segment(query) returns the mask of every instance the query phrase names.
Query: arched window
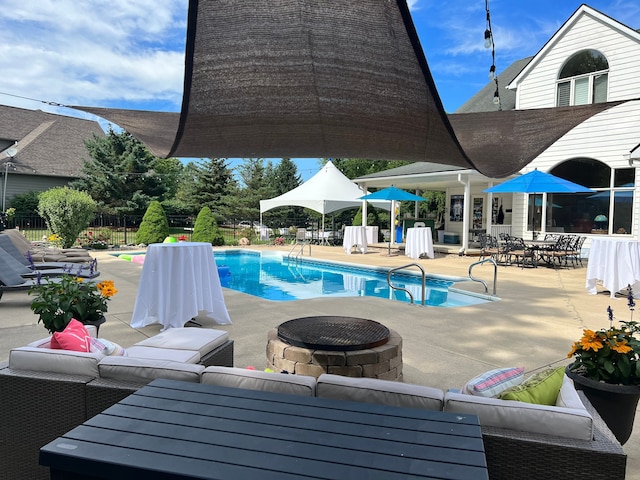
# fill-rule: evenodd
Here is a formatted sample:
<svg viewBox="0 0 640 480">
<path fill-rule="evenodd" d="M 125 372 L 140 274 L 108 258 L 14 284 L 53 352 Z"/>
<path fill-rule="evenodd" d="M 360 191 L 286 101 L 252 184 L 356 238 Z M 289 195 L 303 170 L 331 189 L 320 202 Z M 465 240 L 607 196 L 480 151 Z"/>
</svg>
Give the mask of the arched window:
<svg viewBox="0 0 640 480">
<path fill-rule="evenodd" d="M 589 49 L 578 52 L 570 57 L 563 66 L 558 77 L 557 86 L 557 106 L 581 105 L 585 104 L 607 102 L 609 64 L 605 56 L 597 50 Z"/>
<path fill-rule="evenodd" d="M 603 162 L 590 158 L 575 158 L 564 162 L 549 170 L 551 174 L 595 190 L 591 193 L 567 194 L 547 193 L 546 210 L 546 231 L 560 231 L 570 233 L 631 234 L 635 168 L 612 169 Z M 529 197 L 529 229 L 539 230 L 541 215 L 541 200 L 539 195 L 537 199 Z"/>
</svg>

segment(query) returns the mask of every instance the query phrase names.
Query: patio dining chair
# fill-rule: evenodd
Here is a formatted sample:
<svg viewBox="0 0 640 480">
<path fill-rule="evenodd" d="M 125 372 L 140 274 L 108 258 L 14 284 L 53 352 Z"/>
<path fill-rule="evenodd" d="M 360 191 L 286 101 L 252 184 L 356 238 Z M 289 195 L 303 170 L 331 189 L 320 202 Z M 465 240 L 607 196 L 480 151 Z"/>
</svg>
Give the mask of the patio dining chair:
<svg viewBox="0 0 640 480">
<path fill-rule="evenodd" d="M 567 266 L 570 254 L 572 242 L 576 235 L 561 235 L 557 242 L 549 248 L 540 251 L 540 257 L 547 265 L 552 266 L 557 269 L 557 268 Z"/>
<path fill-rule="evenodd" d="M 526 267 L 537 267 L 537 258 L 535 250 L 527 246 L 522 238 L 509 236 L 507 242 L 507 251 L 506 255 L 509 257 L 510 261 L 513 260 L 515 264 L 522 268 Z"/>
</svg>

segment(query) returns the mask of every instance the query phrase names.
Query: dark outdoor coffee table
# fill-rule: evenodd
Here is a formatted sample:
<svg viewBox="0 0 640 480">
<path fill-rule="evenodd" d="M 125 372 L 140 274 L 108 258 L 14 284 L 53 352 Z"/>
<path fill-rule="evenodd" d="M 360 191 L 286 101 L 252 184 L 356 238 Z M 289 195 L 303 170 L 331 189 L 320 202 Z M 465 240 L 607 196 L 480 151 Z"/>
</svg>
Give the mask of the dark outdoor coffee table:
<svg viewBox="0 0 640 480">
<path fill-rule="evenodd" d="M 165 380 L 157 380 L 45 446 L 40 450 L 40 464 L 51 467 L 51 479 L 116 479 L 120 480 L 197 479 L 234 479 L 289 480 L 309 478 L 318 479 L 373 479 L 388 480 L 414 478 L 465 479 L 488 479 L 481 430 L 475 416 L 265 392 Z"/>
</svg>

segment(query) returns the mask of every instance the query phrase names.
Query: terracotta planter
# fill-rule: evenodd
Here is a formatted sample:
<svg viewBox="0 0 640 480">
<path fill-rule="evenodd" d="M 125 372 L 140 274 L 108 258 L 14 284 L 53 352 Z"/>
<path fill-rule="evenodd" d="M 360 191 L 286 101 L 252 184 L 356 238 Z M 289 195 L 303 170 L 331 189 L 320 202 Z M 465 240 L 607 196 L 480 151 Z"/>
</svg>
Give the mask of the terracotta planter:
<svg viewBox="0 0 640 480">
<path fill-rule="evenodd" d="M 572 379 L 577 390 L 582 390 L 591 403 L 621 444 L 625 444 L 632 432 L 637 405 L 640 398 L 640 386 L 632 386 L 609 384 L 592 380 L 567 369 L 565 374 Z"/>
</svg>

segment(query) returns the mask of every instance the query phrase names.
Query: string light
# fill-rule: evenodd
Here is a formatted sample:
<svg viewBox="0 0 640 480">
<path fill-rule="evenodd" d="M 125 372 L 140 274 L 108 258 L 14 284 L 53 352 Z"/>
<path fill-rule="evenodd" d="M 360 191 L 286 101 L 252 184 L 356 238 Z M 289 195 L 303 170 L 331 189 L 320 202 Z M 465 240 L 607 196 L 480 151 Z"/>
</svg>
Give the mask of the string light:
<svg viewBox="0 0 640 480">
<path fill-rule="evenodd" d="M 498 106 L 498 110 L 502 110 L 499 87 L 498 78 L 496 74 L 495 49 L 494 37 L 492 31 L 491 20 L 488 0 L 485 0 L 486 20 L 486 28 L 484 34 L 484 46 L 491 49 L 492 57 L 492 63 L 490 67 L 488 77 L 495 82 L 496 87 L 493 100 L 494 105 Z"/>
</svg>

